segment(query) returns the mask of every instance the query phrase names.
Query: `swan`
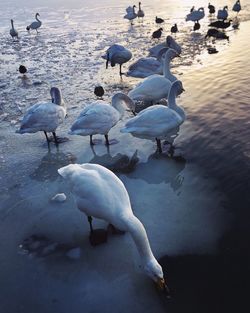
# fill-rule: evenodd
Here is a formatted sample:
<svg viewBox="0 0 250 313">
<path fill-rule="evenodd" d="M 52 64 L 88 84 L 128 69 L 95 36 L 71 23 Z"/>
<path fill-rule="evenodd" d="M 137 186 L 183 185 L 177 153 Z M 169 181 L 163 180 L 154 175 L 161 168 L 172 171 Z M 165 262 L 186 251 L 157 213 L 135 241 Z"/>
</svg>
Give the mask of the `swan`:
<svg viewBox="0 0 250 313">
<path fill-rule="evenodd" d="M 241 8 L 240 0 L 237 0 L 235 4 L 233 6 L 232 10 L 238 13 L 240 13 L 238 12 L 242 9 Z"/>
<path fill-rule="evenodd" d="M 209 12 L 210 14 L 214 14 L 215 12 L 215 7 L 209 3 L 208 6 Z"/>
<path fill-rule="evenodd" d="M 116 175 L 106 168 L 100 165 L 86 163 L 84 164 L 71 164 L 58 169 L 58 173 L 71 185 L 71 189 L 77 205 L 78 209 L 87 215 L 91 228 L 91 236 L 94 236 L 94 231 L 92 225 L 92 216 L 96 218 L 102 219 L 113 225 L 117 228 L 123 231 L 129 232 L 133 239 L 140 255 L 144 271 L 157 285 L 160 290 L 169 292 L 164 280 L 162 268 L 152 253 L 146 231 L 143 225 L 137 217 L 133 213 L 128 193 L 123 183 Z"/>
<path fill-rule="evenodd" d="M 179 130 L 179 126 L 184 122 L 185 118 L 185 111 L 180 107 L 176 103 L 176 97 L 178 94 L 180 89 L 183 89 L 181 81 L 177 81 L 173 82 L 173 83 L 169 92 L 168 99 L 168 106 L 160 105 L 155 105 L 147 108 L 143 110 L 138 114 L 134 117 L 127 121 L 124 127 L 120 131 L 123 133 L 131 133 L 133 136 L 141 138 L 146 139 L 156 140 L 158 149 L 160 153 L 162 152 L 161 143 L 161 139 L 169 138 L 175 134 Z"/>
<path fill-rule="evenodd" d="M 169 67 L 170 61 L 175 57 L 179 56 L 177 52 L 172 49 L 168 49 L 165 55 L 164 63 L 163 68 L 163 75 L 152 75 L 146 78 L 140 83 L 132 90 L 127 95 L 133 100 L 142 101 L 145 103 L 154 103 L 164 98 L 167 98 L 171 86 L 171 82 L 175 81 L 176 77 L 170 72 Z M 182 88 L 178 91 L 182 92 Z"/>
<path fill-rule="evenodd" d="M 164 55 L 166 52 L 168 48 L 162 48 L 158 55 L 157 59 L 153 57 L 145 57 L 141 58 L 135 62 L 131 65 L 130 66 L 127 75 L 132 77 L 145 78 L 151 75 L 156 74 L 162 75 L 163 73 L 163 65 Z"/>
<path fill-rule="evenodd" d="M 217 18 L 218 19 L 226 20 L 228 16 L 228 6 L 224 6 L 224 8 L 219 10 L 218 9 Z"/>
<path fill-rule="evenodd" d="M 124 17 L 124 18 L 129 20 L 131 23 L 131 25 L 133 25 L 132 21 L 137 17 L 137 13 L 136 15 L 135 10 L 136 6 L 134 4 L 133 7 L 131 7 L 129 6 L 126 10 L 127 13 Z"/>
<path fill-rule="evenodd" d="M 119 74 L 120 74 L 121 78 L 123 74 L 121 69 L 123 64 L 129 61 L 132 57 L 132 53 L 122 45 L 114 44 L 106 51 L 106 55 L 102 57 L 105 59 L 106 59 L 106 70 L 108 67 L 109 62 L 111 63 L 111 67 L 113 67 L 116 65 L 114 64 L 119 64 L 120 68 Z"/>
<path fill-rule="evenodd" d="M 9 32 L 12 38 L 16 38 L 14 37 L 18 38 L 18 33 L 14 27 L 14 22 L 12 18 L 11 20 L 11 24 L 12 28 L 10 30 L 10 32 Z"/>
<path fill-rule="evenodd" d="M 159 58 L 159 54 L 161 53 L 162 48 L 171 48 L 177 51 L 178 54 L 181 54 L 182 50 L 181 47 L 175 40 L 172 36 L 168 35 L 166 38 L 166 41 L 160 44 L 158 44 L 149 49 L 149 56 Z"/>
<path fill-rule="evenodd" d="M 186 21 L 190 21 L 197 22 L 203 18 L 204 18 L 205 14 L 204 9 L 203 7 L 199 8 L 198 10 L 194 10 L 191 12 L 186 16 Z"/>
<path fill-rule="evenodd" d="M 40 16 L 39 12 L 38 14 L 37 12 L 35 16 L 36 21 L 33 22 L 25 28 L 27 29 L 25 30 L 30 31 L 30 29 L 35 29 L 38 34 L 38 30 L 37 29 L 41 27 L 42 23 L 38 18 L 38 16 Z"/>
<path fill-rule="evenodd" d="M 63 141 L 56 136 L 55 132 L 58 126 L 63 122 L 66 115 L 66 109 L 64 101 L 63 101 L 60 89 L 56 87 L 52 87 L 50 91 L 51 97 L 52 98 L 51 102 L 43 103 L 37 103 L 30 107 L 24 116 L 19 130 L 15 131 L 20 134 L 29 133 L 35 133 L 39 131 L 44 131 L 46 138 L 48 143 L 52 140 L 48 138 L 47 132 L 52 132 L 54 140 L 56 144 L 57 144 Z"/>
<path fill-rule="evenodd" d="M 145 15 L 144 12 L 141 8 L 141 2 L 139 2 L 139 9 L 137 13 L 138 19 L 141 18 L 142 20 Z"/>
<path fill-rule="evenodd" d="M 116 93 L 112 98 L 111 105 L 103 101 L 97 101 L 85 107 L 71 127 L 69 134 L 73 135 L 90 136 L 90 145 L 94 145 L 92 138 L 93 135 L 100 134 L 105 136 L 106 145 L 109 145 L 108 133 L 112 127 L 116 125 L 123 115 L 125 110 L 123 104 L 124 103 L 130 110 L 134 111 L 135 107 L 133 101 L 127 97 L 124 93 Z"/>
</svg>

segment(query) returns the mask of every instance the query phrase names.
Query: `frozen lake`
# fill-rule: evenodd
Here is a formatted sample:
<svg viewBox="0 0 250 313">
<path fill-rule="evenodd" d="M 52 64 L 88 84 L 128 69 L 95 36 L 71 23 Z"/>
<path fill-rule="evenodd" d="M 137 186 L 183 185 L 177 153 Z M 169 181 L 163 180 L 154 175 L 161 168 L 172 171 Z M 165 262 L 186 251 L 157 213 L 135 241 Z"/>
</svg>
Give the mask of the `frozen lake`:
<svg viewBox="0 0 250 313">
<path fill-rule="evenodd" d="M 77 0 L 27 1 L 2 0 L 0 4 L 0 43 L 2 55 L 0 61 L 0 124 L 1 136 L 0 175 L 0 227 L 1 231 L 0 254 L 0 313 L 48 312 L 193 312 L 246 312 L 250 257 L 249 252 L 249 134 L 249 52 L 250 2 L 244 0 L 239 31 L 228 30 L 229 42 L 217 42 L 218 55 L 208 55 L 204 39 L 209 18 L 205 17 L 197 34 L 191 33 L 192 23 L 185 23 L 185 17 L 192 5 L 207 7 L 207 1 L 143 1 L 143 8 L 146 14 L 143 24 L 137 23 L 132 27 L 122 18 L 126 7 L 131 4 L 127 1 L 81 1 Z M 182 59 L 174 61 L 173 73 L 182 80 L 186 91 L 176 100 L 185 108 L 188 117 L 176 141 L 177 153 L 183 157 L 177 160 L 155 153 L 155 143 L 135 138 L 119 131 L 126 120 L 121 121 L 109 134 L 119 142 L 107 150 L 103 140 L 91 150 L 88 137 L 70 136 L 70 140 L 57 148 L 53 145 L 48 149 L 43 133 L 22 136 L 15 133 L 26 109 L 35 103 L 49 99 L 49 89 L 52 85 L 60 87 L 68 107 L 68 117 L 57 133 L 64 136 L 83 107 L 94 100 L 93 88 L 99 82 L 105 87 L 105 99 L 109 100 L 113 93 L 120 90 L 126 93 L 140 80 L 126 77 L 121 81 L 116 67 L 105 71 L 105 62 L 101 57 L 112 42 L 122 44 L 133 51 L 131 63 L 138 58 L 147 55 L 148 49 L 154 45 L 150 35 L 157 27 L 154 22 L 155 15 L 165 18 L 164 37 L 169 34 L 170 26 L 176 22 L 180 31 L 175 38 L 183 47 Z M 141 272 L 139 255 L 130 236 L 109 236 L 107 244 L 93 248 L 88 241 L 89 227 L 86 217 L 76 208 L 68 187 L 57 173 L 57 169 L 67 164 L 85 162 L 99 163 L 112 169 L 124 183 L 129 193 L 134 213 L 145 225 L 153 252 L 164 268 L 173 296 L 171 302 L 161 297 L 151 281 Z M 69 248 L 76 247 L 81 251 L 76 259 L 70 258 L 63 252 L 40 257 L 25 254 L 19 247 L 23 240 L 34 234 L 41 235 Z M 43 25 L 39 34 L 28 34 L 24 28 L 33 20 L 36 12 L 40 13 Z M 14 43 L 9 35 L 11 17 L 20 35 L 20 40 Z M 63 204 L 50 202 L 55 193 L 66 193 L 67 201 Z M 28 67 L 28 79 L 24 80 L 19 76 L 18 68 L 21 63 Z M 128 169 L 127 162 L 137 151 L 138 163 Z M 228 3 L 230 10 L 234 1 L 217 1 L 212 2 L 218 8 Z M 106 227 L 105 222 L 94 220 L 94 227 Z"/>
</svg>

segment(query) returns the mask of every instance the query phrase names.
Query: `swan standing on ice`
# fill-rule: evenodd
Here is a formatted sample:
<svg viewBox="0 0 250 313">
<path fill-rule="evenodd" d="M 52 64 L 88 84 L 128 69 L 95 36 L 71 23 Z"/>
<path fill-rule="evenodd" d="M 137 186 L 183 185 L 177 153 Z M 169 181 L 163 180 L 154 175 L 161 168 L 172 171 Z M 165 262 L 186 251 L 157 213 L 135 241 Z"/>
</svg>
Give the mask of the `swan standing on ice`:
<svg viewBox="0 0 250 313">
<path fill-rule="evenodd" d="M 137 13 L 138 19 L 141 18 L 143 22 L 143 17 L 145 16 L 144 12 L 141 8 L 141 2 L 139 2 L 139 9 Z"/>
<path fill-rule="evenodd" d="M 10 30 L 10 34 L 12 38 L 16 38 L 14 37 L 18 38 L 18 33 L 14 27 L 14 22 L 12 18 L 11 20 L 11 24 L 12 28 Z"/>
<path fill-rule="evenodd" d="M 133 100 L 142 101 L 145 103 L 150 103 L 152 104 L 164 98 L 167 98 L 172 82 L 176 80 L 176 77 L 170 72 L 169 65 L 171 60 L 179 55 L 176 51 L 172 49 L 168 49 L 165 55 L 164 63 L 163 68 L 163 75 L 151 75 L 145 79 L 140 83 L 132 90 L 127 95 Z M 181 93 L 183 88 L 180 88 L 179 93 Z"/>
<path fill-rule="evenodd" d="M 131 23 L 132 26 L 133 24 L 132 20 L 133 21 L 137 16 L 137 13 L 136 15 L 135 10 L 136 6 L 134 4 L 133 7 L 129 6 L 126 10 L 127 14 L 124 17 L 124 18 L 129 20 Z"/>
<path fill-rule="evenodd" d="M 122 133 L 131 133 L 133 136 L 141 138 L 146 139 L 156 140 L 159 153 L 162 153 L 161 142 L 162 139 L 168 139 L 177 133 L 180 125 L 184 122 L 185 118 L 185 111 L 180 107 L 176 103 L 176 97 L 179 93 L 179 89 L 183 89 L 181 81 L 175 81 L 172 85 L 168 97 L 168 106 L 160 105 L 155 105 L 147 108 L 143 110 L 138 114 L 134 117 L 127 121 L 125 125 L 121 130 Z"/>
<path fill-rule="evenodd" d="M 161 53 L 163 48 L 170 48 L 175 50 L 179 54 L 181 54 L 182 50 L 181 47 L 175 40 L 172 36 L 168 35 L 166 38 L 166 41 L 163 43 L 158 44 L 149 49 L 149 56 L 158 58 L 161 57 Z"/>
<path fill-rule="evenodd" d="M 72 190 L 78 209 L 87 215 L 91 229 L 90 238 L 96 236 L 92 226 L 92 216 L 96 218 L 102 219 L 111 224 L 119 230 L 129 232 L 133 239 L 140 255 L 144 271 L 157 285 L 160 290 L 168 292 L 168 289 L 165 283 L 162 269 L 152 253 L 145 228 L 137 217 L 133 213 L 128 193 L 123 183 L 116 175 L 106 168 L 100 165 L 87 163 L 83 164 L 71 164 L 59 169 L 58 172 L 66 181 L 70 183 Z"/>
<path fill-rule="evenodd" d="M 37 20 L 33 22 L 25 28 L 27 29 L 25 30 L 30 31 L 30 29 L 35 29 L 38 34 L 38 28 L 40 28 L 42 24 L 42 22 L 38 19 L 38 15 L 39 16 L 41 15 L 38 13 L 36 13 L 35 18 Z"/>
<path fill-rule="evenodd" d="M 120 74 L 121 78 L 124 74 L 121 69 L 123 64 L 129 61 L 132 57 L 132 53 L 127 49 L 121 45 L 115 44 L 108 49 L 105 56 L 102 57 L 105 59 L 106 59 L 106 70 L 108 67 L 109 62 L 111 63 L 111 67 L 113 67 L 116 65 L 114 64 L 119 64 L 120 68 L 119 74 Z"/>
<path fill-rule="evenodd" d="M 204 9 L 203 7 L 199 8 L 198 10 L 194 10 L 191 12 L 186 16 L 186 21 L 190 21 L 197 22 L 203 18 L 204 18 L 205 14 Z"/>
<path fill-rule="evenodd" d="M 217 18 L 218 19 L 226 20 L 228 16 L 228 6 L 224 6 L 224 8 L 219 10 L 218 9 Z"/>
<path fill-rule="evenodd" d="M 85 107 L 71 127 L 69 134 L 73 135 L 90 136 L 90 145 L 95 145 L 92 139 L 93 135 L 100 134 L 105 136 L 106 145 L 109 145 L 108 133 L 112 127 L 116 125 L 123 115 L 125 110 L 124 103 L 130 110 L 134 111 L 135 107 L 133 101 L 129 97 L 122 93 L 116 93 L 112 98 L 111 105 L 102 101 L 97 101 Z"/>
<path fill-rule="evenodd" d="M 237 0 L 235 4 L 233 6 L 232 10 L 236 12 L 237 12 L 237 15 L 241 9 L 241 7 L 240 0 Z"/>
<path fill-rule="evenodd" d="M 16 132 L 21 134 L 28 133 L 35 133 L 39 131 L 43 131 L 46 137 L 48 143 L 53 140 L 48 138 L 47 132 L 52 132 L 54 140 L 56 144 L 65 141 L 65 139 L 61 139 L 57 137 L 55 132 L 57 128 L 64 120 L 66 115 L 66 111 L 65 104 L 62 98 L 61 93 L 59 88 L 52 87 L 50 91 L 51 97 L 52 98 L 51 102 L 34 104 L 25 114 L 21 123 L 20 129 Z"/>
</svg>

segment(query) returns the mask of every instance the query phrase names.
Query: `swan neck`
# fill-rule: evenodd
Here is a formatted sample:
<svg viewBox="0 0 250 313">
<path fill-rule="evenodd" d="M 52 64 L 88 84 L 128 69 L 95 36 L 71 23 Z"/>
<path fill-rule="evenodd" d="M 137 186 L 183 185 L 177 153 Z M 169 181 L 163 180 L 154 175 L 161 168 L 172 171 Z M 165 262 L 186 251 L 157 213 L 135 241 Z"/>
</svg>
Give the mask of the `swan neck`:
<svg viewBox="0 0 250 313">
<path fill-rule="evenodd" d="M 150 246 L 146 231 L 143 225 L 138 218 L 133 215 L 129 218 L 128 225 L 128 230 L 130 233 L 134 241 L 141 258 L 143 264 L 145 264 L 153 259 L 155 259 L 150 247 Z"/>
<path fill-rule="evenodd" d="M 124 115 L 126 108 L 132 111 L 134 111 L 134 102 L 126 95 L 122 93 L 116 93 L 112 98 L 111 105 L 120 113 L 120 117 L 122 117 Z"/>
<path fill-rule="evenodd" d="M 40 22 L 40 21 L 37 14 L 36 13 L 35 19 L 39 22 Z"/>
<path fill-rule="evenodd" d="M 139 10 L 141 10 L 141 3 L 139 1 Z"/>
<path fill-rule="evenodd" d="M 61 92 L 57 89 L 53 89 L 53 87 L 50 93 L 51 93 L 52 102 L 58 105 L 64 106 L 64 102 L 62 98 Z"/>
<path fill-rule="evenodd" d="M 168 107 L 173 110 L 181 117 L 182 121 L 186 120 L 185 119 L 185 113 L 183 109 L 179 106 L 176 103 L 176 98 L 177 92 L 175 88 L 173 86 L 170 90 L 168 98 Z"/>
<path fill-rule="evenodd" d="M 11 21 L 12 29 L 14 29 L 14 23 L 12 19 Z"/>
<path fill-rule="evenodd" d="M 170 59 L 168 55 L 168 53 L 166 53 L 165 56 L 164 62 L 163 73 L 165 78 L 168 78 L 171 73 L 170 72 Z"/>
</svg>

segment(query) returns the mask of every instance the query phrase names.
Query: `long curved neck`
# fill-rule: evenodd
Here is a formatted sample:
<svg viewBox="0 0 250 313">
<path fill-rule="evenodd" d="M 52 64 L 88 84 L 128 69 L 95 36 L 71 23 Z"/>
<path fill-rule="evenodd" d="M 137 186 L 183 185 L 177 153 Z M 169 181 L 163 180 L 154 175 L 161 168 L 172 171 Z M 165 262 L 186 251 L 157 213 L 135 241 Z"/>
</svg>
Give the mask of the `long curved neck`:
<svg viewBox="0 0 250 313">
<path fill-rule="evenodd" d="M 134 241 L 141 258 L 144 264 L 153 259 L 155 259 L 150 247 L 146 231 L 143 225 L 138 218 L 133 215 L 132 214 L 128 221 L 128 230 L 130 233 Z"/>
<path fill-rule="evenodd" d="M 36 13 L 35 19 L 39 22 L 41 21 L 38 19 L 38 15 Z"/>
<path fill-rule="evenodd" d="M 139 12 L 141 9 L 141 3 L 139 1 Z"/>
<path fill-rule="evenodd" d="M 172 75 L 170 71 L 170 59 L 168 55 L 168 51 L 165 55 L 163 70 L 163 74 L 165 78 L 167 78 L 171 75 Z"/>
<path fill-rule="evenodd" d="M 135 15 L 135 7 L 133 5 L 133 12 Z"/>
<path fill-rule="evenodd" d="M 14 29 L 14 23 L 12 19 L 11 22 L 12 29 Z"/>
<path fill-rule="evenodd" d="M 122 93 L 116 93 L 112 98 L 111 105 L 119 112 L 121 117 L 122 117 L 125 111 L 125 108 L 124 103 L 127 107 L 129 110 L 134 111 L 134 102 L 126 95 Z"/>
<path fill-rule="evenodd" d="M 176 104 L 176 89 L 172 87 L 170 90 L 168 97 L 168 107 L 176 112 L 182 119 L 184 122 L 185 117 L 185 113 L 183 109 Z"/>
</svg>

